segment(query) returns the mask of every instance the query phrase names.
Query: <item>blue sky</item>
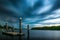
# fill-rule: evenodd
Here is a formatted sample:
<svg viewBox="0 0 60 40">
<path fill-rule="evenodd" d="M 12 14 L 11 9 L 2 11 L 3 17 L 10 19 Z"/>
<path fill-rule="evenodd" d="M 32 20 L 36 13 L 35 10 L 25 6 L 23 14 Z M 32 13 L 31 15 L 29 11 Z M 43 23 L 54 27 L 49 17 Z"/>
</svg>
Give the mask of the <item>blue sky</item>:
<svg viewBox="0 0 60 40">
<path fill-rule="evenodd" d="M 10 25 L 14 25 L 16 27 L 20 26 L 19 25 L 19 18 L 22 17 L 22 22 L 24 29 L 28 23 L 29 25 L 30 23 L 30 27 L 40 26 L 49 25 L 59 25 L 60 23 L 60 0 L 0 0 L 0 24 L 3 25 L 4 25 L 7 20 L 9 26 Z"/>
</svg>

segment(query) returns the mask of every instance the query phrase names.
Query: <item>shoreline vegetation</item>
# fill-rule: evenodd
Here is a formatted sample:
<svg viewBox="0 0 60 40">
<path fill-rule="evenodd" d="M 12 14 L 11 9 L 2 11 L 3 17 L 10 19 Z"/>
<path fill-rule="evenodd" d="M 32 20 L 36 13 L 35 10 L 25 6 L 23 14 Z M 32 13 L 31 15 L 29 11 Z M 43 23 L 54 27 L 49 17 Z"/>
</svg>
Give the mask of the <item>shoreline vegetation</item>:
<svg viewBox="0 0 60 40">
<path fill-rule="evenodd" d="M 6 25 L 3 25 L 5 26 L 0 25 L 0 30 L 1 32 L 3 28 L 4 31 L 6 29 Z M 8 30 L 14 30 L 12 29 L 17 30 L 17 28 L 15 28 L 12 26 L 8 26 Z"/>
<path fill-rule="evenodd" d="M 47 26 L 43 26 L 45 27 L 34 27 L 30 29 L 33 30 L 60 30 L 60 26 L 49 26 L 51 27 Z"/>
</svg>

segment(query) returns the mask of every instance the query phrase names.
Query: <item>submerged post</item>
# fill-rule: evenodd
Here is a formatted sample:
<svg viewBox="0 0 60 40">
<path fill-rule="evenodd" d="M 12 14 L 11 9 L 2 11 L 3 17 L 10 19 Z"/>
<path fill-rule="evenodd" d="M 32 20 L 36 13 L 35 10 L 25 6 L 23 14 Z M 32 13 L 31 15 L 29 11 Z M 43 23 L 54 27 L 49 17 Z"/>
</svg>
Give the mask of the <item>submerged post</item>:
<svg viewBox="0 0 60 40">
<path fill-rule="evenodd" d="M 27 35 L 27 40 L 29 40 L 29 25 L 27 25 L 27 31 L 28 37 Z"/>
</svg>

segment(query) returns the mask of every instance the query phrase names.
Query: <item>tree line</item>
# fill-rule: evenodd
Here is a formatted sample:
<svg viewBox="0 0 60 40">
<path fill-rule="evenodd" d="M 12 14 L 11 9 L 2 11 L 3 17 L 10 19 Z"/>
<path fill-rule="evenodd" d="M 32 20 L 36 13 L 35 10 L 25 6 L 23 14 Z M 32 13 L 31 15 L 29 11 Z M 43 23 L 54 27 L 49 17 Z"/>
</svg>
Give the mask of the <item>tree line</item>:
<svg viewBox="0 0 60 40">
<path fill-rule="evenodd" d="M 30 29 L 35 30 L 60 30 L 60 26 L 49 26 L 51 27 L 47 26 L 43 26 L 45 27 L 34 27 Z"/>
<path fill-rule="evenodd" d="M 2 26 L 3 25 L 0 25 L 0 29 L 6 29 L 6 25 Z M 12 26 L 8 26 L 8 29 L 13 29 L 13 27 Z"/>
</svg>

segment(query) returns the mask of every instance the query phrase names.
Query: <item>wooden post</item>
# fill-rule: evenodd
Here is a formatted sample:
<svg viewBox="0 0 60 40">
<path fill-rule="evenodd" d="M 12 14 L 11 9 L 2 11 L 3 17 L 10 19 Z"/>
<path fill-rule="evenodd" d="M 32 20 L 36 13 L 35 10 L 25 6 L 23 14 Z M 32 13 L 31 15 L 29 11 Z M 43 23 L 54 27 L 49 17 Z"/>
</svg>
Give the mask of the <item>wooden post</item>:
<svg viewBox="0 0 60 40">
<path fill-rule="evenodd" d="M 22 18 L 20 16 L 19 23 L 19 34 L 20 32 L 19 40 L 23 40 L 23 36 L 24 34 L 22 32 Z"/>
<path fill-rule="evenodd" d="M 12 32 L 14 32 L 14 25 L 12 28 Z"/>
<path fill-rule="evenodd" d="M 22 33 L 22 20 L 21 16 L 19 20 L 20 24 L 19 22 L 20 29 L 19 33 Z"/>
<path fill-rule="evenodd" d="M 6 25 L 6 33 L 8 30 L 8 25 L 7 24 L 9 23 L 4 24 Z"/>
<path fill-rule="evenodd" d="M 27 25 L 27 31 L 28 37 L 27 35 L 27 40 L 29 40 L 29 25 Z"/>
</svg>

